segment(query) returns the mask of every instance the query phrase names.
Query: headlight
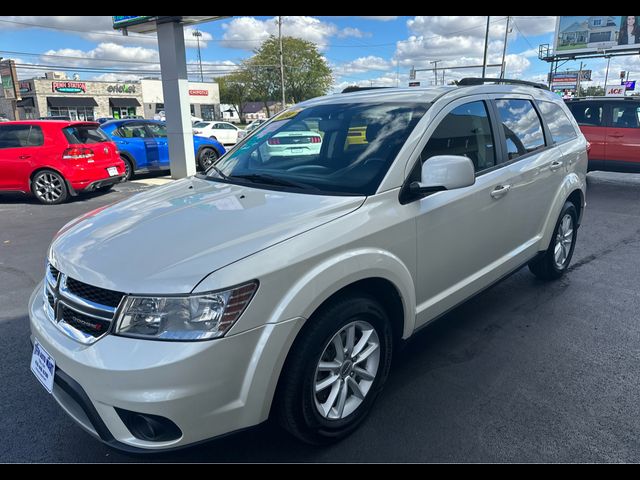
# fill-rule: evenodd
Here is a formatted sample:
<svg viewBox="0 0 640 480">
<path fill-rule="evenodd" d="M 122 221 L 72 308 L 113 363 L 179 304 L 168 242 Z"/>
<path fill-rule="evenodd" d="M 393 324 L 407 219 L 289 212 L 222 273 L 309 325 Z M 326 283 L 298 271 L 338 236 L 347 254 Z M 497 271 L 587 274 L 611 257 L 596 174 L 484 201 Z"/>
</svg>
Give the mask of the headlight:
<svg viewBox="0 0 640 480">
<path fill-rule="evenodd" d="M 118 317 L 115 333 L 123 336 L 152 339 L 183 341 L 204 340 L 222 337 L 239 318 L 251 300 L 258 286 L 258 282 L 254 281 L 225 291 L 179 297 L 145 297 L 133 296 L 127 297 Z"/>
</svg>

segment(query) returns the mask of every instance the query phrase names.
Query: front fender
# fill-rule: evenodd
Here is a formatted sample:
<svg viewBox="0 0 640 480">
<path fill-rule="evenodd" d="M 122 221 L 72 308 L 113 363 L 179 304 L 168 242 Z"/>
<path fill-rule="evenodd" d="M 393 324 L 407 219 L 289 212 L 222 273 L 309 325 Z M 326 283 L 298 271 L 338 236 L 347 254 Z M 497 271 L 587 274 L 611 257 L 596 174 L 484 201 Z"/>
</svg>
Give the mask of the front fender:
<svg viewBox="0 0 640 480">
<path fill-rule="evenodd" d="M 300 316 L 309 319 L 321 304 L 338 291 L 358 281 L 373 278 L 379 278 L 389 281 L 396 289 L 402 301 L 404 313 L 403 326 L 403 338 L 410 336 L 415 327 L 416 296 L 414 283 L 411 273 L 405 264 L 396 256 L 388 251 L 372 248 L 364 248 L 340 253 L 324 259 L 295 281 L 280 300 L 273 313 L 272 321 L 280 321 Z"/>
</svg>

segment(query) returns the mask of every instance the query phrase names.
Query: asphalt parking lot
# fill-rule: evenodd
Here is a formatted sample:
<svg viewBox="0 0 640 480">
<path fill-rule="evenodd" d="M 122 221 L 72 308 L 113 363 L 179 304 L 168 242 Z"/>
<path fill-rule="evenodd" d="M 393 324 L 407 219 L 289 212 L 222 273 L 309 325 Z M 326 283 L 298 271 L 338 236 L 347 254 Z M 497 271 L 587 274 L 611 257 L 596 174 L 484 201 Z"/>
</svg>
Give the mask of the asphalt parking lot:
<svg viewBox="0 0 640 480">
<path fill-rule="evenodd" d="M 63 206 L 42 206 L 22 196 L 0 195 L 0 345 L 3 385 L 0 391 L 0 462 L 459 462 L 640 462 L 640 207 L 640 175 L 589 174 L 588 203 L 569 274 L 559 281 L 548 285 L 535 279 L 526 268 L 468 302 L 419 333 L 397 356 L 389 381 L 367 421 L 353 435 L 338 445 L 321 449 L 302 445 L 270 424 L 178 452 L 140 457 L 122 454 L 99 443 L 74 424 L 44 390 L 29 370 L 30 350 L 26 307 L 29 295 L 43 275 L 46 249 L 56 231 L 71 218 L 150 187 L 139 183 L 122 184 L 110 193 L 81 197 Z"/>
</svg>

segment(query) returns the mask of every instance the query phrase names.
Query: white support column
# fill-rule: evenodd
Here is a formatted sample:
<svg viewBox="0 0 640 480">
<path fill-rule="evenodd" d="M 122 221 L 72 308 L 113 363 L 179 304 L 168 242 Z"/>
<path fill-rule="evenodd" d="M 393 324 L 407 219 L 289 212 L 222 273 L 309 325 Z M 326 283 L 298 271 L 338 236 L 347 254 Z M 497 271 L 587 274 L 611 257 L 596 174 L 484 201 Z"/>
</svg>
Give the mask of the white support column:
<svg viewBox="0 0 640 480">
<path fill-rule="evenodd" d="M 177 179 L 196 174 L 196 167 L 193 144 L 193 137 L 188 89 L 188 81 L 184 35 L 182 24 L 175 22 L 159 24 L 157 31 L 160 61 L 162 66 L 162 81 L 168 138 L 170 165 L 172 178 Z"/>
</svg>

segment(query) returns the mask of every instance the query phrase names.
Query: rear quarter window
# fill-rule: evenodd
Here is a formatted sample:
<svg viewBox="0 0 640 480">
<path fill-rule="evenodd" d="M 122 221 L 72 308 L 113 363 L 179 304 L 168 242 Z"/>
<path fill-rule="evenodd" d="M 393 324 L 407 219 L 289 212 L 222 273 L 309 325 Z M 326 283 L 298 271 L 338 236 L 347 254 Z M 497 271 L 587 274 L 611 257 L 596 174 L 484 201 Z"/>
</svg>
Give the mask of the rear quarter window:
<svg viewBox="0 0 640 480">
<path fill-rule="evenodd" d="M 37 147 L 44 145 L 44 138 L 42 130 L 39 126 L 27 125 L 7 125 L 3 126 L 0 126 L 0 149 L 7 148 Z"/>
<path fill-rule="evenodd" d="M 109 142 L 110 140 L 100 128 L 95 126 L 72 126 L 62 129 L 63 133 L 69 144 L 91 144 Z"/>
<path fill-rule="evenodd" d="M 538 103 L 542 116 L 548 127 L 554 143 L 561 143 L 576 138 L 577 134 L 572 123 L 562 107 L 554 103 L 545 101 L 539 101 Z"/>
<path fill-rule="evenodd" d="M 598 127 L 603 126 L 603 104 L 600 102 L 584 102 L 581 101 L 567 104 L 569 109 L 580 126 L 591 126 Z"/>
</svg>

